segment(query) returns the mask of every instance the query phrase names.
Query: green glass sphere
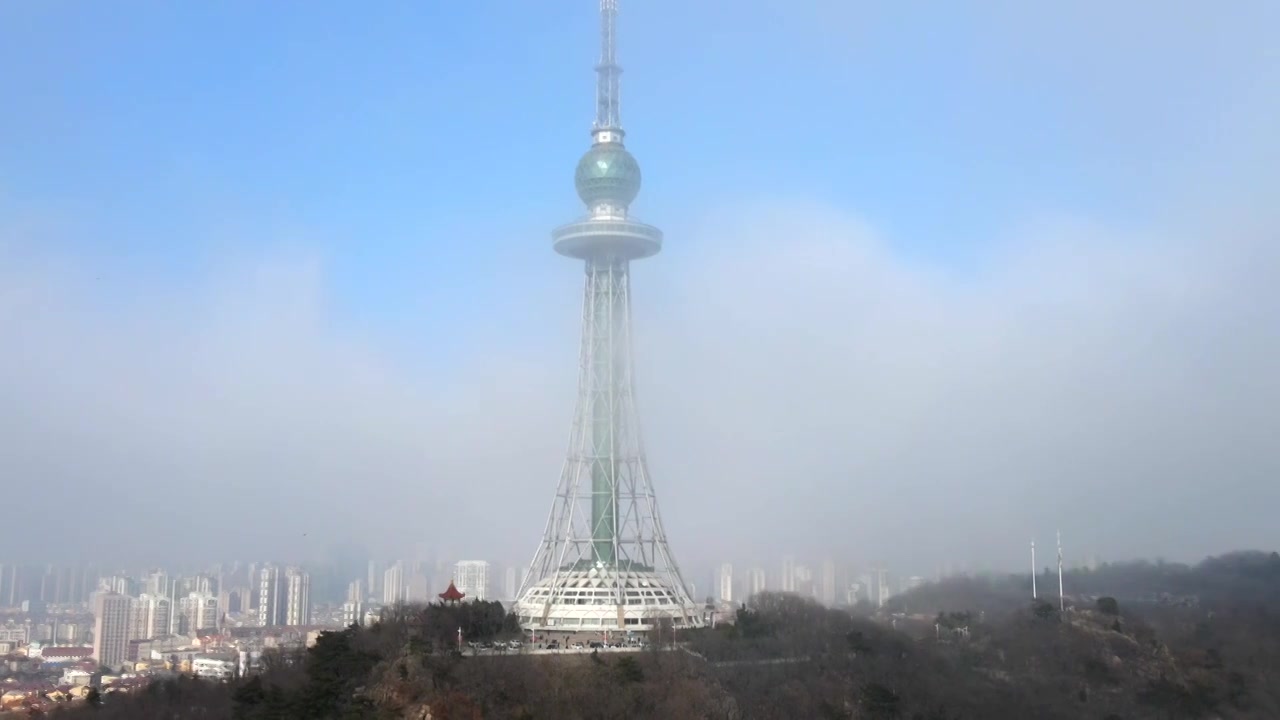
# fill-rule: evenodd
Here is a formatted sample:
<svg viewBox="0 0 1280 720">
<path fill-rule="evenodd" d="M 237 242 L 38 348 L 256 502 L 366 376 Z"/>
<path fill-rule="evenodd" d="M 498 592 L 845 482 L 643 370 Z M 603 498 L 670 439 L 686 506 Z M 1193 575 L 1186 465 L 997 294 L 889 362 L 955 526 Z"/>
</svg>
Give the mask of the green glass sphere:
<svg viewBox="0 0 1280 720">
<path fill-rule="evenodd" d="M 580 198 L 590 207 L 603 203 L 627 206 L 636 198 L 641 186 L 641 173 L 637 160 L 619 143 L 602 143 L 594 146 L 584 154 L 577 166 L 575 177 L 575 185 Z"/>
</svg>

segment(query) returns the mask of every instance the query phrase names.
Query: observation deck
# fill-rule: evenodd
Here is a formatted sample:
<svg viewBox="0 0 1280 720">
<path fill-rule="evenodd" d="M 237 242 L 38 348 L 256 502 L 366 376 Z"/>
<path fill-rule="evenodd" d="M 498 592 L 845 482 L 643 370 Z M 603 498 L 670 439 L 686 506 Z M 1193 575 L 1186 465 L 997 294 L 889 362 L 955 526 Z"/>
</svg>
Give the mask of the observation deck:
<svg viewBox="0 0 1280 720">
<path fill-rule="evenodd" d="M 657 254 L 662 247 L 663 232 L 654 226 L 619 217 L 615 218 L 587 218 L 561 226 L 552 231 L 553 247 L 557 253 L 573 258 L 586 259 L 613 257 L 629 260 L 644 258 Z"/>
</svg>

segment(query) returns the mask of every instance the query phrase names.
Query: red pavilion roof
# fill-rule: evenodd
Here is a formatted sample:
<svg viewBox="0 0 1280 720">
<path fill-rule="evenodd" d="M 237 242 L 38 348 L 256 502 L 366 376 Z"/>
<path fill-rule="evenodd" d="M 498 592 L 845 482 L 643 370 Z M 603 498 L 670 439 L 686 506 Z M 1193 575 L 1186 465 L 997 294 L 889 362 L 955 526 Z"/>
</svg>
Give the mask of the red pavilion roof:
<svg viewBox="0 0 1280 720">
<path fill-rule="evenodd" d="M 460 592 L 456 587 L 452 580 L 445 592 L 439 594 L 438 597 L 447 601 L 459 601 L 465 597 L 465 593 Z"/>
</svg>

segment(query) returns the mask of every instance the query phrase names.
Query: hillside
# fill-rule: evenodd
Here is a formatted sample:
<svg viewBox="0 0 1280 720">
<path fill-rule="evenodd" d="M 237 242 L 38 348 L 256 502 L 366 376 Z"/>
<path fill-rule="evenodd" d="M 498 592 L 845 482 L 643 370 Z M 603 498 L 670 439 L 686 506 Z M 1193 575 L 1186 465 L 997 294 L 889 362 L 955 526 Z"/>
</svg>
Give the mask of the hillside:
<svg viewBox="0 0 1280 720">
<path fill-rule="evenodd" d="M 681 635 L 679 649 L 558 656 L 465 656 L 451 650 L 451 629 L 468 622 L 476 632 L 499 636 L 513 629 L 487 608 L 479 618 L 459 617 L 473 610 L 435 606 L 412 608 L 375 626 L 328 633 L 305 655 L 276 657 L 263 675 L 217 687 L 190 680 L 154 684 L 145 694 L 62 715 L 144 719 L 165 717 L 503 719 L 554 718 L 706 718 L 732 720 L 787 718 L 892 718 L 927 720 L 970 718 L 1123 719 L 1280 717 L 1280 605 L 1280 556 L 1244 552 L 1191 567 L 1141 563 L 1110 567 L 1070 581 L 1085 589 L 1062 614 L 1054 604 L 1020 601 L 1017 579 L 958 580 L 921 588 L 897 600 L 894 613 L 875 618 L 858 617 L 794 596 L 762 593 L 737 613 L 736 623 Z"/>
</svg>

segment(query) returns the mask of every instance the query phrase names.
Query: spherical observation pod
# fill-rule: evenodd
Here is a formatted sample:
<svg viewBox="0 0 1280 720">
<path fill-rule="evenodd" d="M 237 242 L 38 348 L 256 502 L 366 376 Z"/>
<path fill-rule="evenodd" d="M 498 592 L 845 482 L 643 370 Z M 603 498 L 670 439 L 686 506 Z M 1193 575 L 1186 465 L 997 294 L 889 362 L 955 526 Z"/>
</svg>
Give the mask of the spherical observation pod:
<svg viewBox="0 0 1280 720">
<path fill-rule="evenodd" d="M 626 207 L 636 198 L 641 187 L 641 172 L 637 160 L 618 142 L 605 142 L 594 145 L 580 158 L 575 175 L 575 185 L 580 198 L 589 207 L 605 204 Z"/>
<path fill-rule="evenodd" d="M 597 259 L 610 257 L 631 260 L 652 256 L 660 251 L 663 237 L 662 231 L 653 226 L 623 218 L 589 218 L 556 228 L 552 233 L 553 247 L 559 254 L 580 259 Z"/>
</svg>

